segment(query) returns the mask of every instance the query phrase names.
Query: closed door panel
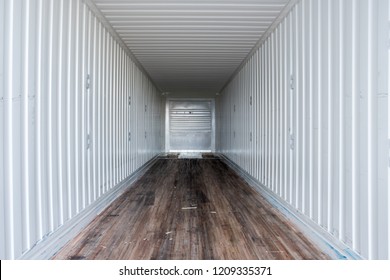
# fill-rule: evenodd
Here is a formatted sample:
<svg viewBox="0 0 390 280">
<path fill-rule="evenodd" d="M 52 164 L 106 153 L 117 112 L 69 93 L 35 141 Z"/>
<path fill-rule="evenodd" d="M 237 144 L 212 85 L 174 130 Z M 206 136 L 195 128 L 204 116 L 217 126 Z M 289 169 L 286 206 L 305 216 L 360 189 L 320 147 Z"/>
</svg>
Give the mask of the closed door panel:
<svg viewBox="0 0 390 280">
<path fill-rule="evenodd" d="M 213 151 L 213 139 L 214 135 L 213 126 L 213 104 L 212 100 L 171 100 L 168 102 L 169 112 L 169 151 Z"/>
</svg>

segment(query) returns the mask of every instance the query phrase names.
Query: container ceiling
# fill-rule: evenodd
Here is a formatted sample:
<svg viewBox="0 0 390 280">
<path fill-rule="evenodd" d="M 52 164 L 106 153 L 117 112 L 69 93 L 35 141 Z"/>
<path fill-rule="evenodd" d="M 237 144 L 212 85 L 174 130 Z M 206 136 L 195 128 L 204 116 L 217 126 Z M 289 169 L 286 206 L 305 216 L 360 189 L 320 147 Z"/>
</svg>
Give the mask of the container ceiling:
<svg viewBox="0 0 390 280">
<path fill-rule="evenodd" d="M 158 87 L 164 92 L 177 93 L 217 93 L 225 84 L 238 67 L 265 33 L 276 20 L 290 0 L 133 0 L 92 0 L 97 7 L 145 69 Z"/>
</svg>

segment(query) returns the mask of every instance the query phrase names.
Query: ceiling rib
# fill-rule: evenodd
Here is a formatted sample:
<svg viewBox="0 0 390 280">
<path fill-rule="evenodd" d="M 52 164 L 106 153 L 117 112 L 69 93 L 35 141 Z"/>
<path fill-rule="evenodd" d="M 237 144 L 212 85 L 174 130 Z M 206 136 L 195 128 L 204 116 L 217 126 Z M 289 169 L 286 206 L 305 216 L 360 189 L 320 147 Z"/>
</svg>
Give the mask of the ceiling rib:
<svg viewBox="0 0 390 280">
<path fill-rule="evenodd" d="M 96 7 L 131 53 L 163 92 L 187 93 L 192 92 L 215 94 L 221 89 L 248 57 L 255 47 L 268 31 L 272 27 L 291 1 L 287 0 L 153 0 L 87 0 L 95 3 Z"/>
</svg>

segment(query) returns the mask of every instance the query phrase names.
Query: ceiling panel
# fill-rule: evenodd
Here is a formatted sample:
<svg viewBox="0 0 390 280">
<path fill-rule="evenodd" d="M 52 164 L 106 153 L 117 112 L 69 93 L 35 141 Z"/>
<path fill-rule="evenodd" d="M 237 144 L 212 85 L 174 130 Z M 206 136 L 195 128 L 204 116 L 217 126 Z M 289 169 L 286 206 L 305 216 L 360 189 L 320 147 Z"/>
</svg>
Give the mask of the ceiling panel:
<svg viewBox="0 0 390 280">
<path fill-rule="evenodd" d="M 163 0 L 93 0 L 95 4 L 116 32 L 162 91 L 176 93 L 187 92 L 215 93 L 219 91 L 256 44 L 276 19 L 290 0 Z"/>
</svg>

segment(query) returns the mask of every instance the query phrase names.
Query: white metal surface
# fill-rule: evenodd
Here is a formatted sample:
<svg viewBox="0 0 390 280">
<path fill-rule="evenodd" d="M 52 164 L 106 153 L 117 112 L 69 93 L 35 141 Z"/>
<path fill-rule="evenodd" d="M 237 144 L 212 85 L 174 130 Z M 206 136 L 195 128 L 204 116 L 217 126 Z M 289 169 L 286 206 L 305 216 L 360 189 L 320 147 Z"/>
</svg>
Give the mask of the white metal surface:
<svg viewBox="0 0 390 280">
<path fill-rule="evenodd" d="M 387 60 L 388 52 L 388 18 L 389 4 L 387 0 L 343 1 L 304 1 L 299 2 L 254 54 L 217 99 L 219 141 L 217 146 L 221 152 L 255 178 L 264 186 L 323 229 L 365 258 L 376 259 L 386 259 L 390 258 L 389 243 L 389 208 L 388 159 L 383 152 L 388 150 L 388 102 L 389 68 Z M 260 121 L 260 125 L 250 124 L 254 120 Z"/>
<path fill-rule="evenodd" d="M 388 96 L 387 98 L 388 102 L 388 110 L 387 119 L 390 120 L 390 100 L 389 96 L 390 90 L 390 5 L 388 5 L 388 29 L 387 34 L 388 32 L 387 40 L 388 38 L 388 66 L 387 64 L 388 86 L 387 90 Z M 388 121 L 388 129 L 387 127 L 388 135 L 388 176 L 387 195 L 387 200 L 390 201 L 390 121 Z M 387 205 L 388 215 L 388 226 L 387 230 L 388 230 L 387 234 L 388 240 L 389 240 L 390 240 L 390 205 Z M 388 252 L 390 252 L 390 241 L 389 241 L 388 242 Z"/>
<path fill-rule="evenodd" d="M 71 230 L 82 227 L 78 223 L 104 208 L 107 197 L 113 197 L 136 170 L 165 147 L 165 102 L 156 86 L 172 96 L 199 94 L 201 100 L 225 87 L 217 98 L 215 121 L 217 148 L 295 211 L 299 211 L 308 221 L 331 237 L 337 239 L 365 258 L 390 259 L 390 117 L 388 96 L 390 85 L 390 6 L 388 0 L 301 0 L 198 0 L 70 0 L 0 0 L 0 259 L 20 258 L 33 247 L 45 252 L 45 240 Z M 299 2 L 290 12 L 288 8 Z"/>
<path fill-rule="evenodd" d="M 98 201 L 102 202 L 116 187 L 150 159 L 162 150 L 161 131 L 164 105 L 161 95 L 146 76 L 135 64 L 83 1 L 26 0 L 2 1 L 0 3 L 0 208 L 0 259 L 19 258 L 38 243 L 42 244 L 47 236 L 68 225 L 91 205 Z"/>
<path fill-rule="evenodd" d="M 177 99 L 167 99 L 167 134 L 168 132 L 167 141 L 168 145 L 166 149 L 167 152 L 187 151 L 200 151 L 209 152 L 214 151 L 215 128 L 214 123 L 215 111 L 214 104 L 214 100 L 201 100 L 187 99 L 183 100 Z"/>
<path fill-rule="evenodd" d="M 261 38 L 289 1 L 285 0 L 243 0 L 239 1 L 227 0 L 134 0 L 130 1 L 118 0 L 94 0 L 98 8 L 162 90 L 166 92 L 204 92 L 215 93 L 219 91 L 257 42 Z"/>
</svg>

